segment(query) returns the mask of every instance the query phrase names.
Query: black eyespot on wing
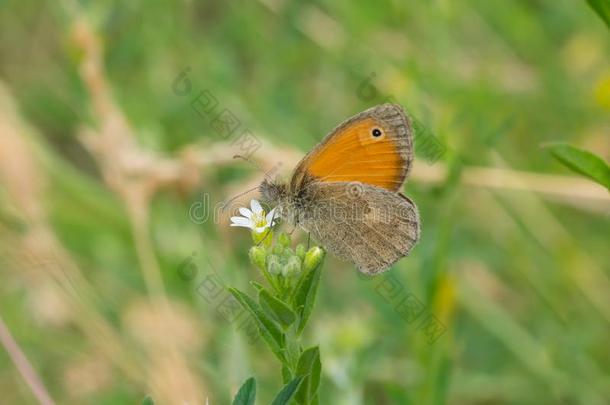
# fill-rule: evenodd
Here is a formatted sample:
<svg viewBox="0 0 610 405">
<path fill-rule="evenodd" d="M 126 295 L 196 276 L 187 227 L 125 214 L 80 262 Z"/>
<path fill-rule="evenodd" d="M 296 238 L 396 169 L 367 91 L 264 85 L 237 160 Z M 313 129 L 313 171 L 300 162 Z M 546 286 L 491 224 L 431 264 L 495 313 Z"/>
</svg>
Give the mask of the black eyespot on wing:
<svg viewBox="0 0 610 405">
<path fill-rule="evenodd" d="M 382 135 L 382 131 L 378 128 L 374 128 L 371 133 L 372 133 L 373 138 L 374 137 L 380 137 Z"/>
</svg>

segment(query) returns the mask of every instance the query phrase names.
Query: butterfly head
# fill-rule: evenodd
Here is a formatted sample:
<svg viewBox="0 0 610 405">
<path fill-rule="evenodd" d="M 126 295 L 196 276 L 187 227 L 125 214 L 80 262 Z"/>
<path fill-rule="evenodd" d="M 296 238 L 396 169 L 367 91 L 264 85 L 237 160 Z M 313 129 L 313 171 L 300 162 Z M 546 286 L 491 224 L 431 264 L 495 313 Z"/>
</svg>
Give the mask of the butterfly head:
<svg viewBox="0 0 610 405">
<path fill-rule="evenodd" d="M 265 179 L 259 186 L 259 191 L 264 201 L 272 204 L 276 204 L 280 203 L 285 200 L 288 194 L 286 184 Z"/>
</svg>

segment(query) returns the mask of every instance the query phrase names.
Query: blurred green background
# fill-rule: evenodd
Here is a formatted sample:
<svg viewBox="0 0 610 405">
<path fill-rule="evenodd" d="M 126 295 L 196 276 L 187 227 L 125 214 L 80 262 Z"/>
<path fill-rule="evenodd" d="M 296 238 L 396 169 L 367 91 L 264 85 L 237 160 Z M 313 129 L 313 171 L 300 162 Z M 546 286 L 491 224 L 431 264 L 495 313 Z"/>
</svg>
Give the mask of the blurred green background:
<svg viewBox="0 0 610 405">
<path fill-rule="evenodd" d="M 280 367 L 261 341 L 254 344 L 197 291 L 202 278 L 212 270 L 228 284 L 247 288 L 248 281 L 260 277 L 248 262 L 249 233 L 228 226 L 227 214 L 204 221 L 192 220 L 193 209 L 208 201 L 211 206 L 253 186 L 263 178 L 261 172 L 244 161 L 231 159 L 239 148 L 214 130 L 209 116 L 200 116 L 189 103 L 205 89 L 239 120 L 263 144 L 251 157 L 267 170 L 278 166 L 285 177 L 294 163 L 340 121 L 391 96 L 422 122 L 447 149 L 439 160 L 430 163 L 419 145 L 414 171 L 404 190 L 417 204 L 422 218 L 422 239 L 408 259 L 401 260 L 390 273 L 404 295 L 411 293 L 445 326 L 445 333 L 432 343 L 415 322 L 407 324 L 395 309 L 398 298 L 388 295 L 386 279 L 362 281 L 350 265 L 328 259 L 305 344 L 320 344 L 322 365 L 321 404 L 610 404 L 610 193 L 560 166 L 541 145 L 562 139 L 610 159 L 610 31 L 583 0 L 462 1 L 226 1 L 0 1 L 0 317 L 56 403 L 136 403 L 149 394 L 159 403 L 227 404 L 246 377 L 257 375 L 260 403 L 268 403 L 281 386 Z M 38 403 L 10 356 L 17 353 L 5 337 L 0 353 L 0 404 Z M 175 79 L 187 66 L 191 90 L 187 95 L 176 94 Z M 186 265 L 195 277 L 180 277 Z"/>
</svg>

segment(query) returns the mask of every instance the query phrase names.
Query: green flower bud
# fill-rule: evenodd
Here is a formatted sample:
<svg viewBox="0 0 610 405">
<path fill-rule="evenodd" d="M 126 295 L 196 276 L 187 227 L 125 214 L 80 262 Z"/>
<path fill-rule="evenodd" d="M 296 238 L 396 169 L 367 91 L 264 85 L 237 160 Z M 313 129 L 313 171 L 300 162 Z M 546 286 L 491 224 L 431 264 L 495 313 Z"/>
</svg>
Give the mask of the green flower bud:
<svg viewBox="0 0 610 405">
<path fill-rule="evenodd" d="M 285 277 L 293 277 L 297 276 L 300 272 L 301 268 L 301 261 L 298 257 L 294 256 L 292 256 L 283 267 L 282 270 L 282 275 Z"/>
<path fill-rule="evenodd" d="M 295 256 L 295 254 L 293 250 L 291 248 L 287 247 L 286 249 L 285 247 L 282 253 L 282 258 L 284 258 L 287 260 L 294 256 Z"/>
<path fill-rule="evenodd" d="M 266 269 L 266 249 L 262 246 L 252 246 L 249 251 L 249 256 L 251 263 L 261 270 Z"/>
<path fill-rule="evenodd" d="M 287 233 L 283 232 L 281 233 L 280 234 L 278 240 L 280 244 L 284 247 L 289 247 L 291 244 L 291 239 L 289 235 Z"/>
<path fill-rule="evenodd" d="M 279 257 L 276 255 L 272 254 L 267 257 L 267 270 L 270 274 L 275 275 L 277 275 L 281 273 L 282 269 L 282 265 L 281 265 Z"/>
<path fill-rule="evenodd" d="M 296 255 L 302 260 L 304 259 L 306 252 L 306 250 L 303 244 L 298 244 L 296 248 Z"/>
<path fill-rule="evenodd" d="M 282 254 L 284 248 L 283 247 L 281 244 L 276 244 L 273 246 L 273 250 L 272 250 L 274 254 L 279 256 L 280 255 Z"/>
<path fill-rule="evenodd" d="M 313 270 L 321 263 L 324 258 L 324 254 L 325 254 L 324 250 L 317 246 L 310 248 L 307 252 L 304 259 L 303 264 L 304 271 L 309 271 Z"/>
</svg>

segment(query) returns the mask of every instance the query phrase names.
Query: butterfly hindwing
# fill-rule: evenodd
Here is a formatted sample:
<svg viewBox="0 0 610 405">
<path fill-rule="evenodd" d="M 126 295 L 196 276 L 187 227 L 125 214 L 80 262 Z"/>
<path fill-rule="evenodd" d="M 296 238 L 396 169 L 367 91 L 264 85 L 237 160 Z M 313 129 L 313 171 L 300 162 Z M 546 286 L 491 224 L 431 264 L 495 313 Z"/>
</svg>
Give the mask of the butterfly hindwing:
<svg viewBox="0 0 610 405">
<path fill-rule="evenodd" d="M 331 183 L 318 182 L 310 185 L 307 190 L 311 203 L 303 208 L 298 223 L 317 240 L 322 242 L 329 251 L 341 259 L 353 262 L 362 273 L 375 274 L 383 271 L 402 257 L 407 256 L 420 237 L 420 223 L 417 207 L 411 200 L 401 194 L 389 191 L 379 187 L 361 184 L 356 189 L 349 187 L 350 183 L 337 182 Z"/>
</svg>

